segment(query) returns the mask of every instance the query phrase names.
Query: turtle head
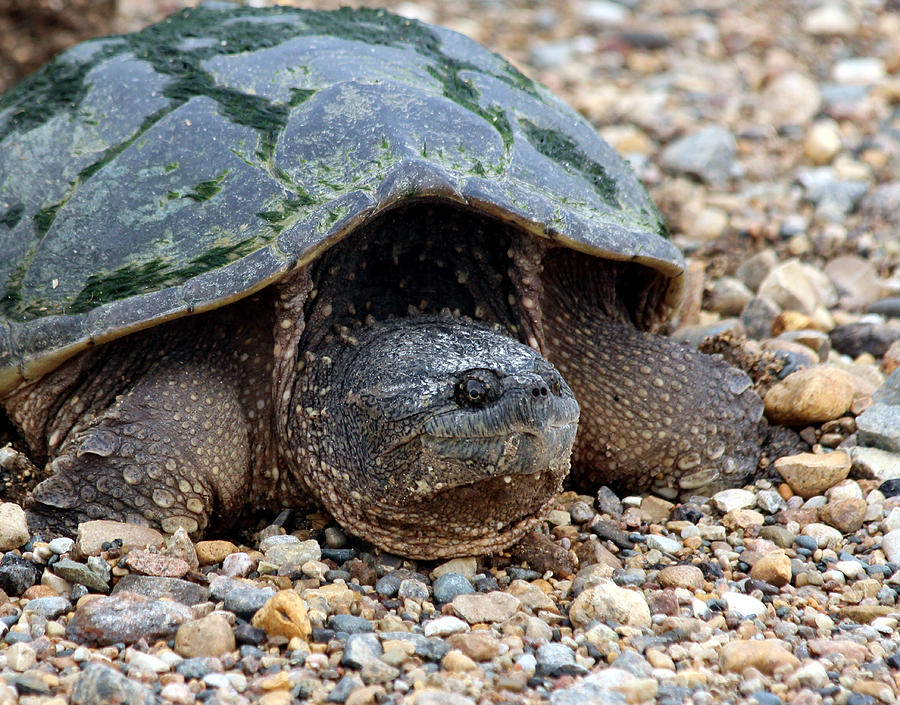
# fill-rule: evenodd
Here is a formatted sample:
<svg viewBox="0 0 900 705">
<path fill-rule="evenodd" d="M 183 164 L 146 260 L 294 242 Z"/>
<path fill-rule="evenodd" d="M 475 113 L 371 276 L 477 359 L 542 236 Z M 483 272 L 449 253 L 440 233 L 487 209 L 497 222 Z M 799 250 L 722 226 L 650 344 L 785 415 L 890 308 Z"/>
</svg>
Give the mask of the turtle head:
<svg viewBox="0 0 900 705">
<path fill-rule="evenodd" d="M 328 381 L 313 385 L 325 391 L 326 411 L 321 418 L 332 446 L 318 457 L 326 461 L 312 471 L 311 488 L 345 528 L 388 550 L 413 557 L 430 558 L 488 552 L 513 543 L 537 521 L 549 505 L 567 473 L 580 410 L 571 391 L 556 369 L 532 349 L 483 325 L 459 318 L 423 317 L 376 324 L 329 356 Z"/>
</svg>

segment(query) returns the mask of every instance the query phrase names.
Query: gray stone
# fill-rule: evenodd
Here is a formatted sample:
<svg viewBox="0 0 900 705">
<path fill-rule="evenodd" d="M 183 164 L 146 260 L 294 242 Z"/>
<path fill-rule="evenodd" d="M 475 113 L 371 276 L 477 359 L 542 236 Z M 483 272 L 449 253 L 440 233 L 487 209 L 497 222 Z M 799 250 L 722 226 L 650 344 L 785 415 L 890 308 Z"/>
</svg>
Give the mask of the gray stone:
<svg viewBox="0 0 900 705">
<path fill-rule="evenodd" d="M 900 367 L 887 377 L 882 385 L 873 395 L 872 399 L 875 404 L 880 404 L 900 406 Z"/>
<path fill-rule="evenodd" d="M 592 705 L 625 705 L 627 701 L 621 692 L 611 690 L 600 684 L 585 680 L 570 687 L 552 691 L 550 695 L 549 705 L 584 705 L 588 703 Z"/>
<path fill-rule="evenodd" d="M 878 448 L 894 453 L 900 453 L 900 406 L 876 403 L 865 411 L 856 419 L 859 435 L 859 440 L 862 445 Z"/>
<path fill-rule="evenodd" d="M 661 162 L 664 168 L 671 172 L 692 175 L 709 184 L 724 184 L 731 176 L 736 154 L 736 143 L 731 131 L 721 125 L 710 125 L 699 130 L 670 144 L 662 153 Z"/>
<path fill-rule="evenodd" d="M 443 639 L 437 638 L 429 638 L 421 634 L 409 632 L 383 632 L 378 635 L 384 640 L 398 640 L 408 642 L 412 644 L 415 650 L 415 655 L 433 662 L 439 662 L 450 649 L 450 647 Z"/>
<path fill-rule="evenodd" d="M 882 482 L 888 480 L 900 478 L 900 454 L 890 452 L 877 448 L 872 448 L 861 446 L 850 449 L 853 471 L 858 476 L 872 479 L 876 479 Z"/>
<path fill-rule="evenodd" d="M 52 620 L 66 613 L 72 609 L 72 604 L 67 598 L 60 596 L 49 596 L 30 600 L 27 604 L 24 609 L 35 613 Z"/>
<path fill-rule="evenodd" d="M 647 536 L 647 546 L 651 549 L 656 549 L 665 553 L 676 553 L 682 549 L 682 543 L 676 539 L 655 534 L 651 534 Z"/>
<path fill-rule="evenodd" d="M 475 593 L 474 588 L 468 579 L 464 576 L 458 573 L 447 573 L 434 580 L 433 585 L 434 598 L 436 603 L 444 604 L 452 601 L 457 595 Z"/>
<path fill-rule="evenodd" d="M 900 330 L 890 325 L 875 323 L 857 322 L 836 327 L 830 331 L 829 336 L 834 349 L 840 353 L 848 355 L 854 358 L 864 353 L 869 353 L 878 358 L 882 357 L 887 351 L 891 344 L 900 339 Z"/>
<path fill-rule="evenodd" d="M 34 563 L 12 552 L 6 552 L 0 561 L 0 588 L 9 595 L 20 595 L 35 583 L 38 573 L 38 568 Z"/>
<path fill-rule="evenodd" d="M 224 602 L 225 609 L 232 612 L 245 621 L 249 621 L 276 592 L 273 588 L 263 588 L 241 587 L 230 591 L 225 595 Z"/>
<path fill-rule="evenodd" d="M 868 217 L 893 223 L 900 222 L 900 180 L 880 184 L 871 189 L 861 202 L 860 207 L 861 213 Z"/>
<path fill-rule="evenodd" d="M 344 632 L 348 634 L 356 634 L 370 632 L 374 631 L 374 627 L 367 619 L 349 614 L 337 614 L 330 617 L 328 621 L 328 626 L 336 632 Z"/>
<path fill-rule="evenodd" d="M 83 585 L 92 592 L 105 593 L 109 592 L 109 581 L 111 576 L 96 572 L 88 565 L 64 558 L 56 562 L 52 567 L 52 572 L 71 583 Z"/>
<path fill-rule="evenodd" d="M 733 277 L 722 277 L 714 282 L 707 293 L 707 308 L 724 316 L 737 316 L 753 298 L 753 293 L 742 281 Z"/>
<path fill-rule="evenodd" d="M 321 559 L 321 548 L 316 540 L 310 540 L 302 542 L 291 536 L 296 541 L 290 542 L 283 542 L 272 545 L 264 552 L 268 560 L 279 566 L 291 564 L 300 566 L 309 561 L 317 561 Z M 271 537 L 275 538 L 289 538 L 287 537 Z"/>
<path fill-rule="evenodd" d="M 538 69 L 550 69 L 557 68 L 571 61 L 574 51 L 574 43 L 570 40 L 561 40 L 537 45 L 532 48 L 529 55 L 528 63 Z"/>
<path fill-rule="evenodd" d="M 746 331 L 748 338 L 755 340 L 762 340 L 771 334 L 772 326 L 776 318 L 781 312 L 781 308 L 774 300 L 767 296 L 757 296 L 748 302 L 741 313 L 740 319 Z"/>
<path fill-rule="evenodd" d="M 363 687 L 362 681 L 354 674 L 346 674 L 337 683 L 334 688 L 329 694 L 327 698 L 327 702 L 344 703 L 349 696 L 353 691 Z"/>
<path fill-rule="evenodd" d="M 778 263 L 778 257 L 776 253 L 773 249 L 769 248 L 761 251 L 748 258 L 738 266 L 735 272 L 735 276 L 743 282 L 751 291 L 756 292 L 762 282 L 768 274 Z"/>
<path fill-rule="evenodd" d="M 867 306 L 866 312 L 881 315 L 887 318 L 900 318 L 900 296 L 894 296 L 877 300 Z"/>
<path fill-rule="evenodd" d="M 122 592 L 131 592 L 151 599 L 166 598 L 189 606 L 205 602 L 210 599 L 210 590 L 204 586 L 181 579 L 130 574 L 119 579 L 111 594 L 116 594 Z"/>
<path fill-rule="evenodd" d="M 418 602 L 423 602 L 429 598 L 429 593 L 428 586 L 422 581 L 414 579 L 407 579 L 402 581 L 398 589 L 398 599 L 409 599 Z"/>
<path fill-rule="evenodd" d="M 181 624 L 193 618 L 193 611 L 184 605 L 166 600 L 151 600 L 138 595 L 122 592 L 113 597 L 99 598 L 86 603 L 79 607 L 67 624 L 66 635 L 70 640 L 95 646 L 103 646 L 121 642 L 129 644 L 144 638 L 149 642 L 173 637 Z"/>
<path fill-rule="evenodd" d="M 155 705 L 157 699 L 151 691 L 138 683 L 131 680 L 115 669 L 100 663 L 89 663 L 76 682 L 71 695 L 71 701 L 73 705 L 108 705 L 113 702 L 122 705 Z"/>
<path fill-rule="evenodd" d="M 587 669 L 576 664 L 574 652 L 567 646 L 557 643 L 542 644 L 536 651 L 537 667 L 537 672 L 543 675 L 553 677 L 564 675 L 570 675 L 574 676 L 587 674 Z"/>
<path fill-rule="evenodd" d="M 761 510 L 767 514 L 774 514 L 782 510 L 786 507 L 785 501 L 777 491 L 773 490 L 762 490 L 757 493 L 757 505 Z"/>
<path fill-rule="evenodd" d="M 373 633 L 369 632 L 350 634 L 346 640 L 341 661 L 341 665 L 348 666 L 359 669 L 366 663 L 370 662 L 372 659 L 376 659 L 383 653 L 383 649 L 377 636 Z"/>
</svg>

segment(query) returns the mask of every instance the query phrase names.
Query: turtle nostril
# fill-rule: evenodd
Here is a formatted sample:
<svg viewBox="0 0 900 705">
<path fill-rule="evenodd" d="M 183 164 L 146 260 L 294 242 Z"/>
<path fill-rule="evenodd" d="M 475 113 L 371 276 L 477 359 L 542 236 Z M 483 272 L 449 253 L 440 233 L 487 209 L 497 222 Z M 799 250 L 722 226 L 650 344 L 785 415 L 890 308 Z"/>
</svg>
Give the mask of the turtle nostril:
<svg viewBox="0 0 900 705">
<path fill-rule="evenodd" d="M 533 387 L 531 391 L 533 397 L 538 398 L 542 396 L 547 396 L 548 390 L 546 386 L 542 386 L 540 387 Z"/>
</svg>

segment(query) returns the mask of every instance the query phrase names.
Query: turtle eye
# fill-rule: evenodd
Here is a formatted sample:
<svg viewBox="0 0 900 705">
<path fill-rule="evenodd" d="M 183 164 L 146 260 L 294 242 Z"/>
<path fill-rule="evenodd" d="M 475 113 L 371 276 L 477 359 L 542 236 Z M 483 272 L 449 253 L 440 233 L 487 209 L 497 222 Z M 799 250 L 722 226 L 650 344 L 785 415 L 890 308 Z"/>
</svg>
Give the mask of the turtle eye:
<svg viewBox="0 0 900 705">
<path fill-rule="evenodd" d="M 491 391 L 489 385 L 483 380 L 476 377 L 470 377 L 460 381 L 457 385 L 456 396 L 458 402 L 462 405 L 472 407 L 476 407 L 480 406 L 486 402 Z"/>
</svg>

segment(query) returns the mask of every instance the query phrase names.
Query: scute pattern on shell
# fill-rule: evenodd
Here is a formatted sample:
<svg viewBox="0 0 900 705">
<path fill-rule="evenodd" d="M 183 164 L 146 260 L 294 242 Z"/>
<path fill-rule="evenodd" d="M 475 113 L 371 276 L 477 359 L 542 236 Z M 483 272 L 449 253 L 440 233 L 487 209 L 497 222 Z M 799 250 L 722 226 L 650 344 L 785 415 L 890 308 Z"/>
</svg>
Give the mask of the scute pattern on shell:
<svg viewBox="0 0 900 705">
<path fill-rule="evenodd" d="M 412 198 L 458 201 L 596 255 L 641 262 L 672 279 L 658 314 L 665 318 L 681 295 L 682 260 L 653 204 L 621 158 L 573 111 L 499 57 L 461 35 L 375 10 L 320 12 L 280 8 L 199 8 L 185 11 L 138 33 L 86 42 L 69 50 L 0 99 L 0 339 L 0 393 L 43 373 L 90 343 L 104 342 L 167 319 L 227 304 L 273 282 L 376 214 Z"/>
</svg>

